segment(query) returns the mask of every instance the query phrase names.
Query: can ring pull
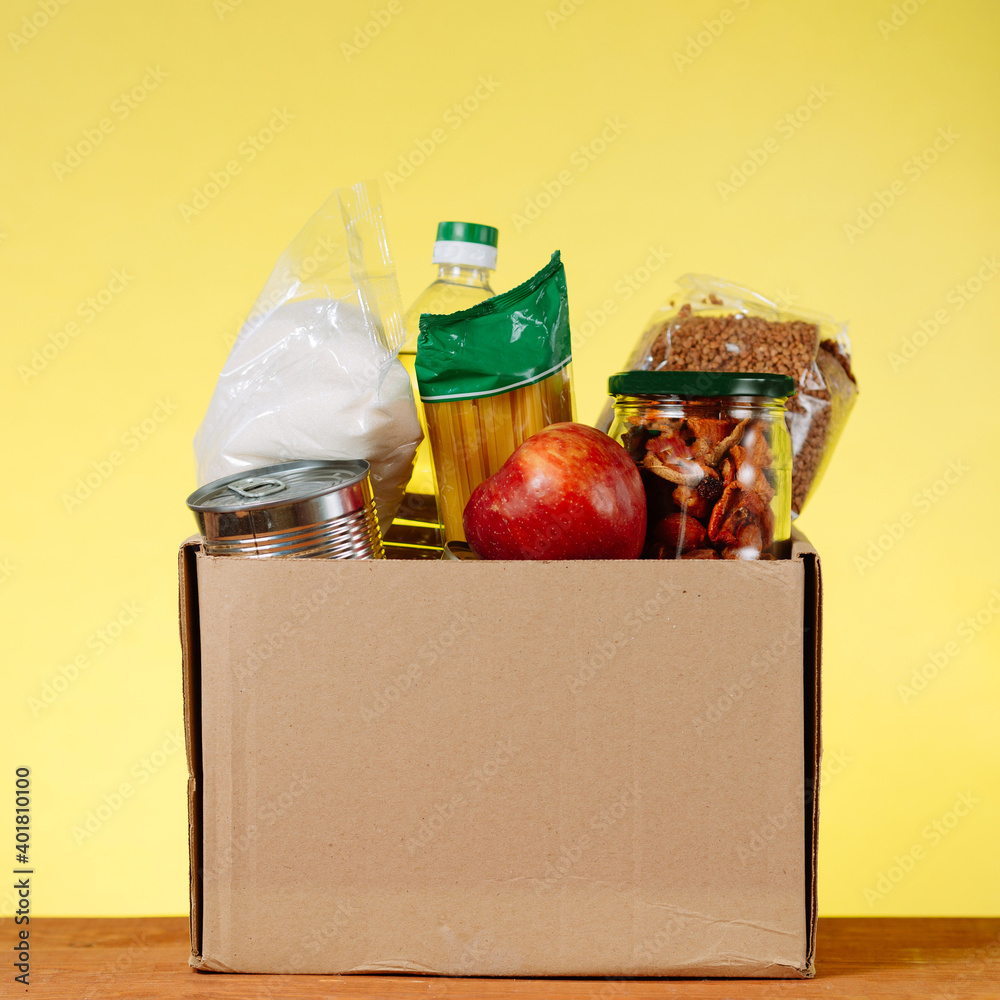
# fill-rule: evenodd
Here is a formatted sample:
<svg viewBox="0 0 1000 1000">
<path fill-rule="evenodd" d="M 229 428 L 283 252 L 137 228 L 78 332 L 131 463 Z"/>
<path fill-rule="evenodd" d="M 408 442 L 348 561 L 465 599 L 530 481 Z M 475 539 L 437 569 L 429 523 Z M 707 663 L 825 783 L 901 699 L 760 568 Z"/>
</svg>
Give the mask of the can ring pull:
<svg viewBox="0 0 1000 1000">
<path fill-rule="evenodd" d="M 247 499 L 254 499 L 270 495 L 286 489 L 286 484 L 281 480 L 274 478 L 266 478 L 248 477 L 228 485 L 228 489 Z"/>
</svg>

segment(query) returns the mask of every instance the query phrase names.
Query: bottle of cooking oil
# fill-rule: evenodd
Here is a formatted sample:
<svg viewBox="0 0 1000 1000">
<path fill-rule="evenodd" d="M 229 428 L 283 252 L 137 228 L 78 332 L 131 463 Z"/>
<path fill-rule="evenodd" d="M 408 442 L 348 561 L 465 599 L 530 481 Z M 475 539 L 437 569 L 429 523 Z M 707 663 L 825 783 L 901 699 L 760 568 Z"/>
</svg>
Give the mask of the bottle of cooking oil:
<svg viewBox="0 0 1000 1000">
<path fill-rule="evenodd" d="M 412 552 L 413 557 L 428 557 L 439 554 L 442 543 L 435 495 L 434 468 L 424 414 L 414 370 L 421 313 L 447 314 L 468 308 L 494 295 L 490 283 L 491 273 L 496 267 L 498 230 L 491 226 L 464 222 L 446 221 L 438 224 L 432 260 L 437 267 L 437 276 L 407 311 L 405 318 L 407 338 L 399 353 L 399 357 L 410 376 L 424 437 L 415 457 L 414 470 L 399 511 L 387 538 L 397 548 L 404 546 L 436 550 L 432 552 Z"/>
</svg>

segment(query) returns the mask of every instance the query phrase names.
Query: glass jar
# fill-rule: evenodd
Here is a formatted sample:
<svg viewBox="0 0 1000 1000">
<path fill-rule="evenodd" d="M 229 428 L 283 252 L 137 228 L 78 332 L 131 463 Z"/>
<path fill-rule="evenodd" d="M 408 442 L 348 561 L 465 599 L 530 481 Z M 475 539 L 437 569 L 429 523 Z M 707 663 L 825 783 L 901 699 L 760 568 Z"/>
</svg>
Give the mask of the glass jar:
<svg viewBox="0 0 1000 1000">
<path fill-rule="evenodd" d="M 795 393 L 795 381 L 786 375 L 672 371 L 628 371 L 609 378 L 609 393 L 615 397 L 615 420 L 609 433 L 627 449 L 639 468 L 648 500 L 647 537 L 643 558 L 762 559 L 787 557 L 789 552 L 792 449 L 785 418 L 785 401 Z"/>
</svg>

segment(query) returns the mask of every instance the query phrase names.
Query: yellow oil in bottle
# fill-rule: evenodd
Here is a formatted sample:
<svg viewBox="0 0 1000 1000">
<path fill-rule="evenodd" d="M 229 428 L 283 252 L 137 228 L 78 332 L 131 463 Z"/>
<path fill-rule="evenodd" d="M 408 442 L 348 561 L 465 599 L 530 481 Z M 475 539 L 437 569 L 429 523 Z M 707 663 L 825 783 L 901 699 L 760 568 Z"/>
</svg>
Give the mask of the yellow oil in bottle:
<svg viewBox="0 0 1000 1000">
<path fill-rule="evenodd" d="M 433 261 L 437 266 L 437 276 L 412 305 L 404 316 L 407 336 L 398 356 L 409 374 L 424 437 L 415 456 L 414 471 L 408 484 L 400 510 L 385 537 L 397 557 L 432 558 L 440 555 L 443 541 L 437 507 L 434 466 L 423 407 L 415 374 L 419 318 L 422 313 L 446 314 L 466 309 L 494 295 L 489 281 L 496 262 L 497 229 L 484 225 L 454 222 L 439 223 Z M 402 552 L 403 548 L 413 548 L 412 552 Z"/>
</svg>

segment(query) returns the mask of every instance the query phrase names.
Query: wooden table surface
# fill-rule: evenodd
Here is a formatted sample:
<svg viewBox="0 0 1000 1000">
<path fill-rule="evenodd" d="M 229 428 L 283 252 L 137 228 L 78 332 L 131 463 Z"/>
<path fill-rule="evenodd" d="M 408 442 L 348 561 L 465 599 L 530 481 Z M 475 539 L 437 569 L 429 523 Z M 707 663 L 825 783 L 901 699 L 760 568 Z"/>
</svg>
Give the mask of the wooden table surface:
<svg viewBox="0 0 1000 1000">
<path fill-rule="evenodd" d="M 188 932 L 185 918 L 32 919 L 30 943 L 32 958 L 29 988 L 12 981 L 11 951 L 15 928 L 11 919 L 0 921 L 4 960 L 0 996 L 78 1000 L 100 997 L 133 1000 L 152 998 L 247 998 L 255 1000 L 309 997 L 319 1000 L 364 997 L 397 998 L 437 997 L 494 999 L 523 998 L 626 1000 L 633 998 L 874 998 L 931 998 L 1000 997 L 1000 919 L 833 918 L 820 920 L 816 979 L 812 980 L 545 980 L 458 979 L 406 976 L 256 976 L 198 973 L 187 967 Z"/>
</svg>

